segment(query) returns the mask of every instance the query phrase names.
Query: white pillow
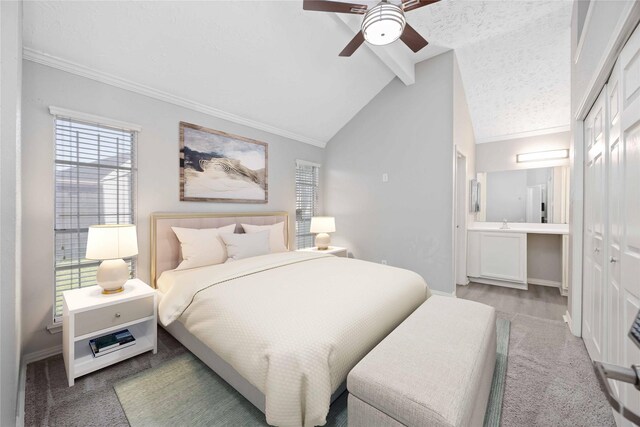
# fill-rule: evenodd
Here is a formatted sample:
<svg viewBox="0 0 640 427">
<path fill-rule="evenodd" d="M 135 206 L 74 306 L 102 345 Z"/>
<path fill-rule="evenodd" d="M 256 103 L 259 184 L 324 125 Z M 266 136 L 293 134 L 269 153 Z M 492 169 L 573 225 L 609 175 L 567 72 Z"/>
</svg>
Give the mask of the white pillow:
<svg viewBox="0 0 640 427">
<path fill-rule="evenodd" d="M 225 244 L 228 255 L 227 262 L 238 260 L 255 256 L 264 255 L 269 253 L 269 231 L 263 231 L 249 234 L 222 234 L 221 237 Z"/>
<path fill-rule="evenodd" d="M 223 241 L 219 238 L 221 233 L 234 233 L 236 225 L 232 224 L 221 228 L 201 229 L 197 229 L 174 227 L 172 229 L 176 235 L 181 244 L 182 261 L 175 270 L 181 270 L 223 263 L 227 258 L 226 248 Z"/>
<path fill-rule="evenodd" d="M 270 232 L 269 242 L 270 248 L 271 253 L 284 252 L 288 251 L 287 250 L 286 244 L 284 236 L 284 222 L 280 222 L 272 225 L 257 225 L 241 224 L 245 232 L 245 233 L 249 234 L 253 233 L 260 232 L 267 230 Z"/>
</svg>

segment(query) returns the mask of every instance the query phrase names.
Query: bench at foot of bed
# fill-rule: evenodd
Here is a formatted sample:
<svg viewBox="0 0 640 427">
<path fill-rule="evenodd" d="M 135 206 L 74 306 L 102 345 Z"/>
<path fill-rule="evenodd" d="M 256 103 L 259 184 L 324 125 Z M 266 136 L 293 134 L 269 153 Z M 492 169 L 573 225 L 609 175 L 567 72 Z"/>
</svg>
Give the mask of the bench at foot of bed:
<svg viewBox="0 0 640 427">
<path fill-rule="evenodd" d="M 496 357 L 496 314 L 494 308 L 479 303 L 450 297 L 432 296 L 365 357 L 347 376 L 349 427 L 380 426 L 482 426 L 492 380 Z"/>
</svg>

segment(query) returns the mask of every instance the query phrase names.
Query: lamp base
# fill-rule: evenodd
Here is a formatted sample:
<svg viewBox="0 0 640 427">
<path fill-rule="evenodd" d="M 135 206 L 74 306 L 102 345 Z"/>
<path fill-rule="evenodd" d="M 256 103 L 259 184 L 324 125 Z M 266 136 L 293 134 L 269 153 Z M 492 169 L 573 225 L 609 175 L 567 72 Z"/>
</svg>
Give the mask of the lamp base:
<svg viewBox="0 0 640 427">
<path fill-rule="evenodd" d="M 97 284 L 104 289 L 102 293 L 106 295 L 122 292 L 124 290 L 123 286 L 129 278 L 129 272 L 127 264 L 123 259 L 117 259 L 113 260 L 103 260 L 97 271 Z"/>
<path fill-rule="evenodd" d="M 103 290 L 101 293 L 104 295 L 109 295 L 118 293 L 124 291 L 124 286 L 121 287 L 117 289 L 112 290 L 108 290 L 104 289 Z"/>
<path fill-rule="evenodd" d="M 315 244 L 318 250 L 326 250 L 329 248 L 330 240 L 330 235 L 327 233 L 318 233 L 316 236 L 315 240 Z"/>
</svg>

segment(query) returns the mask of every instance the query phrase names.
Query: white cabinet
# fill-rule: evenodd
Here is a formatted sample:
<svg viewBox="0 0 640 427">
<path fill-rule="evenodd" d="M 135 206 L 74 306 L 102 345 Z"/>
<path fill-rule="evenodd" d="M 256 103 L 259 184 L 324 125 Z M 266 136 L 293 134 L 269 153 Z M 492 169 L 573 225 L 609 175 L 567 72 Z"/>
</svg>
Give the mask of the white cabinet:
<svg viewBox="0 0 640 427">
<path fill-rule="evenodd" d="M 499 231 L 468 231 L 468 259 L 467 274 L 475 282 L 527 289 L 527 233 L 522 233 Z"/>
<path fill-rule="evenodd" d="M 106 295 L 102 294 L 102 288 L 94 286 L 66 291 L 63 294 L 63 355 L 69 386 L 73 385 L 76 378 L 142 353 L 149 351 L 157 352 L 157 298 L 156 291 L 138 279 L 130 279 L 124 286 L 124 291 L 117 294 Z M 125 328 L 129 330 L 136 340 L 136 344 L 99 357 L 94 357 L 89 344 L 90 340 Z"/>
</svg>

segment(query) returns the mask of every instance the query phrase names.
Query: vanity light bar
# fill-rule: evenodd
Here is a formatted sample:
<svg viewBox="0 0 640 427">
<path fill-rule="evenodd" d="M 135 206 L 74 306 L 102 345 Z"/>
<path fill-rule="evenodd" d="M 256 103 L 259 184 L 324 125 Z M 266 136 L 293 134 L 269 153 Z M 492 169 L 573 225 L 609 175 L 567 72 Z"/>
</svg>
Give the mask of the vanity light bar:
<svg viewBox="0 0 640 427">
<path fill-rule="evenodd" d="M 564 159 L 569 157 L 569 149 L 560 149 L 558 150 L 553 150 L 540 152 L 519 154 L 518 153 L 516 157 L 517 163 L 536 161 L 554 160 L 559 159 Z"/>
</svg>

